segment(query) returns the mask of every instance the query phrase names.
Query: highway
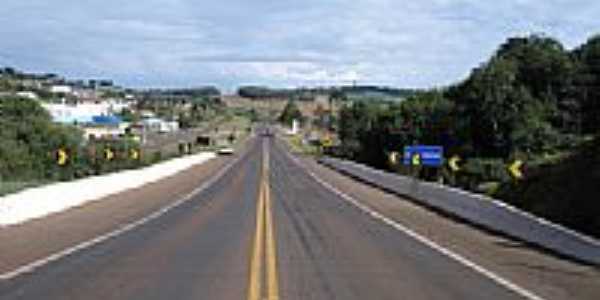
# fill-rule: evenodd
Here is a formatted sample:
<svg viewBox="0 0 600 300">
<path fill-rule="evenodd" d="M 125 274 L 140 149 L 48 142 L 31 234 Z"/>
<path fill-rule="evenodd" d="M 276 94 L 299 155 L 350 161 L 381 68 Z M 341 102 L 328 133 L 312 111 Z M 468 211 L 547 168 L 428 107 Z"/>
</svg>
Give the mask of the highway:
<svg viewBox="0 0 600 300">
<path fill-rule="evenodd" d="M 0 299 L 303 299 L 550 299 L 490 271 L 456 254 L 438 246 L 382 216 L 353 203 L 355 199 L 321 180 L 303 160 L 297 160 L 277 138 L 259 136 L 250 140 L 244 149 L 227 162 L 229 167 L 220 167 L 208 183 L 187 199 L 136 223 L 101 241 L 40 264 L 26 272 L 18 272 L 0 280 Z"/>
</svg>

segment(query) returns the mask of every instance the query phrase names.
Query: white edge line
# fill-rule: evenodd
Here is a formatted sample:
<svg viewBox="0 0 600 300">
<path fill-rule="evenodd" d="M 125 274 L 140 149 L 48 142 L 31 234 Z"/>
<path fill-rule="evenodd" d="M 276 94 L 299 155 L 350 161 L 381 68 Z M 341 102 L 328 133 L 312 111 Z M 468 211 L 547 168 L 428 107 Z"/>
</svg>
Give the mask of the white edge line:
<svg viewBox="0 0 600 300">
<path fill-rule="evenodd" d="M 357 200 L 332 186 L 328 183 L 324 181 L 311 171 L 303 167 L 299 161 L 294 157 L 289 154 L 288 155 L 299 167 L 303 169 L 315 180 L 323 186 L 372 217 L 390 226 L 395 229 L 404 233 L 418 241 L 448 257 L 465 266 L 490 279 L 496 283 L 521 296 L 530 300 L 545 300 L 545 299 L 494 273 L 458 254 L 440 245 L 408 228 L 385 216 L 365 205 L 361 203 Z"/>
<path fill-rule="evenodd" d="M 546 219 L 524 211 L 516 207 L 486 195 L 478 194 L 463 190 L 455 187 L 451 187 L 434 183 L 420 181 L 420 184 L 442 189 L 460 194 L 494 205 L 531 220 L 545 226 L 555 229 L 564 233 L 569 234 L 595 246 L 600 247 L 600 241 L 588 235 L 587 235 Z M 337 162 L 353 166 L 362 169 L 366 172 L 371 172 L 386 176 L 396 176 L 408 180 L 408 177 L 391 173 L 376 169 L 372 169 L 365 165 L 348 161 L 336 159 Z"/>
<path fill-rule="evenodd" d="M 222 177 L 230 169 L 242 159 L 246 154 L 245 152 L 223 168 L 218 173 L 190 192 L 176 201 L 159 209 L 148 215 L 134 222 L 128 223 L 117 229 L 80 243 L 76 245 L 54 253 L 48 256 L 23 265 L 11 271 L 0 274 L 0 281 L 10 280 L 26 273 L 31 273 L 40 267 L 82 250 L 89 248 L 112 238 L 128 232 L 157 218 L 188 201 L 201 192 L 209 187 Z"/>
</svg>

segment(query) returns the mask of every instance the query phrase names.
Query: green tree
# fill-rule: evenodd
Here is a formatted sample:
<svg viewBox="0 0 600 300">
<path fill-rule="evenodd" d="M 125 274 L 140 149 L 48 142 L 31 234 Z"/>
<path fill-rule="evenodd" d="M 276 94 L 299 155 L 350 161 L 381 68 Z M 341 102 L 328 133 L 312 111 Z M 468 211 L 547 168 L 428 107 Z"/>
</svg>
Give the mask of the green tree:
<svg viewBox="0 0 600 300">
<path fill-rule="evenodd" d="M 457 116 L 464 116 L 466 122 L 462 122 L 460 131 L 468 133 L 474 154 L 478 156 L 508 157 L 516 150 L 534 151 L 547 148 L 559 138 L 554 127 L 560 126 L 566 122 L 560 119 L 559 109 L 566 105 L 568 97 L 573 67 L 567 55 L 559 44 L 553 40 L 534 36 L 529 38 L 519 39 L 510 39 L 487 64 L 475 70 L 466 81 L 450 89 L 447 95 L 457 104 Z"/>
<path fill-rule="evenodd" d="M 578 71 L 573 82 L 576 87 L 575 97 L 578 101 L 578 106 L 580 113 L 577 117 L 583 133 L 592 133 L 596 134 L 600 133 L 600 34 L 590 39 L 583 45 L 573 51 L 573 56 L 577 63 Z"/>
<path fill-rule="evenodd" d="M 512 38 L 502 45 L 494 57 L 510 60 L 516 64 L 515 74 L 519 83 L 528 88 L 534 98 L 545 100 L 559 101 L 561 97 L 565 95 L 570 86 L 575 66 L 568 53 L 561 44 L 561 43 L 554 39 L 538 35 L 521 38 Z"/>
<path fill-rule="evenodd" d="M 76 154 L 82 142 L 82 133 L 76 128 L 52 123 L 50 116 L 36 101 L 17 98 L 0 99 L 0 137 L 3 141 L 0 146 L 0 177 L 16 179 L 35 179 L 60 177 L 64 170 L 56 165 L 54 154 L 59 148 L 66 148 Z"/>
<path fill-rule="evenodd" d="M 279 121 L 289 126 L 291 126 L 294 119 L 301 121 L 303 120 L 303 116 L 300 110 L 296 104 L 295 101 L 291 100 L 289 101 L 288 101 L 281 114 L 279 117 Z"/>
</svg>

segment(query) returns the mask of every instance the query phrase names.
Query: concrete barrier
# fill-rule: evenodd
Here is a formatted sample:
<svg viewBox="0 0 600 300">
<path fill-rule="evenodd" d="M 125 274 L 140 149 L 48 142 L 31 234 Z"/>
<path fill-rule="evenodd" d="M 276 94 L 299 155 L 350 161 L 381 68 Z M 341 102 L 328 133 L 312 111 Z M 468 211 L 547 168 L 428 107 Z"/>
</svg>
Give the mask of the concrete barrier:
<svg viewBox="0 0 600 300">
<path fill-rule="evenodd" d="M 60 182 L 48 185 L 24 190 L 20 192 L 0 197 L 0 227 L 5 226 L 19 224 L 29 220 L 39 218 L 74 207 L 79 206 L 91 201 L 96 201 L 104 197 L 147 184 L 178 173 L 194 165 L 203 163 L 215 157 L 214 153 L 206 152 L 172 159 L 139 169 L 128 170 L 97 176 L 89 177 L 67 182 Z"/>
<path fill-rule="evenodd" d="M 394 193 L 411 198 L 416 202 L 433 208 L 480 226 L 535 245 L 554 252 L 560 255 L 590 264 L 600 265 L 600 241 L 528 213 L 502 202 L 489 197 L 434 183 L 418 181 L 411 178 L 374 169 L 358 163 L 326 157 L 319 159 L 320 163 L 338 171 L 347 174 L 360 180 Z"/>
</svg>

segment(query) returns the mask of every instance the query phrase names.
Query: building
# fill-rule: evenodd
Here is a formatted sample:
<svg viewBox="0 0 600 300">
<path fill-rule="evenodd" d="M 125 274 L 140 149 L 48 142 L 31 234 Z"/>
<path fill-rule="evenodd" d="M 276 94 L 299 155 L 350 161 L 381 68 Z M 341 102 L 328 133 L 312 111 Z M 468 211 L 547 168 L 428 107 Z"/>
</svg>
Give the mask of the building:
<svg viewBox="0 0 600 300">
<path fill-rule="evenodd" d="M 328 95 L 323 94 L 319 94 L 314 96 L 314 101 L 317 105 L 321 105 L 324 107 L 329 107 L 330 101 L 330 96 Z"/>
<path fill-rule="evenodd" d="M 145 130 L 149 132 L 154 132 L 163 133 L 174 132 L 179 130 L 179 123 L 176 121 L 166 121 L 159 118 L 151 117 L 153 118 L 147 118 L 142 120 L 141 122 Z"/>
<path fill-rule="evenodd" d="M 127 109 L 131 109 L 135 105 L 135 101 L 132 101 L 124 99 L 118 99 L 114 98 L 116 99 L 110 99 L 105 101 L 109 106 L 109 110 L 113 113 L 119 113 L 123 112 L 123 110 Z"/>
<path fill-rule="evenodd" d="M 71 86 L 67 85 L 54 85 L 50 87 L 49 91 L 52 93 L 56 93 L 56 94 L 60 93 L 65 94 L 70 94 L 73 92 L 73 88 Z"/>
<path fill-rule="evenodd" d="M 42 102 L 41 105 L 49 112 L 52 117 L 54 122 L 66 124 L 83 124 L 92 122 L 92 118 L 95 116 L 109 116 L 120 113 L 126 108 L 130 108 L 132 103 L 120 100 L 99 101 L 101 102 L 81 100 L 75 103 L 68 103 L 64 101 L 61 103 L 50 103 Z"/>
<path fill-rule="evenodd" d="M 50 114 L 54 122 L 66 124 L 80 124 L 91 123 L 94 116 L 111 115 L 110 105 L 107 103 L 87 103 L 81 104 L 77 103 L 73 104 L 62 102 L 64 103 L 50 103 L 42 102 L 41 104 Z"/>
<path fill-rule="evenodd" d="M 124 135 L 126 131 L 130 124 L 122 121 L 119 117 L 113 116 L 93 116 L 91 122 L 85 124 L 81 127 L 84 131 L 86 139 L 115 139 L 120 137 Z"/>
<path fill-rule="evenodd" d="M 51 103 L 42 103 L 42 105 L 50 114 L 54 122 L 65 124 L 76 125 L 84 131 L 84 137 L 88 139 L 117 138 L 125 134 L 126 130 L 129 126 L 129 123 L 123 122 L 121 118 L 114 115 L 110 103 L 101 103 L 97 104 L 93 103 L 81 104 Z"/>
<path fill-rule="evenodd" d="M 102 101 L 98 92 L 94 90 L 90 89 L 80 88 L 74 88 L 72 94 L 81 102 L 94 103 L 98 103 Z"/>
<path fill-rule="evenodd" d="M 34 92 L 30 91 L 21 91 L 16 93 L 16 96 L 23 98 L 32 99 L 30 100 L 35 100 L 39 99 L 38 95 Z"/>
</svg>

